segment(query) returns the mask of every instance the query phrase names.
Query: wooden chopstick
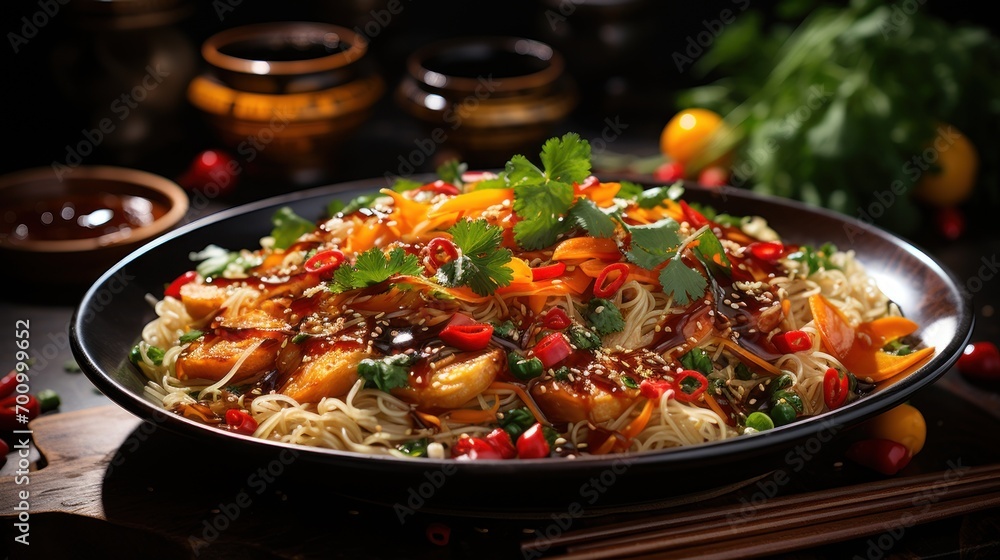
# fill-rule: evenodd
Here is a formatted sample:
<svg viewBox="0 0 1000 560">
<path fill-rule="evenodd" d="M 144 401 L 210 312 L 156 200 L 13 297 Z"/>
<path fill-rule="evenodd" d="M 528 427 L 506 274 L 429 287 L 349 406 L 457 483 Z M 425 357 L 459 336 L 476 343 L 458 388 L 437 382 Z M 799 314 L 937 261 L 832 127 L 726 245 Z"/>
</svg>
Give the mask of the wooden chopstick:
<svg viewBox="0 0 1000 560">
<path fill-rule="evenodd" d="M 945 471 L 903 478 L 895 478 L 772 499 L 753 508 L 753 516 L 741 518 L 745 504 L 663 515 L 632 523 L 621 523 L 567 533 L 545 541 L 534 540 L 522 544 L 522 552 L 566 549 L 568 554 L 552 558 L 595 558 L 620 557 L 627 550 L 639 553 L 682 547 L 691 547 L 737 540 L 746 535 L 758 541 L 763 534 L 807 530 L 811 527 L 853 518 L 883 514 L 933 515 L 940 511 L 942 502 L 956 502 L 961 499 L 982 497 L 983 493 L 1000 490 L 1000 465 L 970 467 L 951 478 Z M 926 502 L 935 501 L 933 506 L 912 507 L 921 494 L 925 494 Z M 851 535 L 861 536 L 856 529 Z"/>
</svg>

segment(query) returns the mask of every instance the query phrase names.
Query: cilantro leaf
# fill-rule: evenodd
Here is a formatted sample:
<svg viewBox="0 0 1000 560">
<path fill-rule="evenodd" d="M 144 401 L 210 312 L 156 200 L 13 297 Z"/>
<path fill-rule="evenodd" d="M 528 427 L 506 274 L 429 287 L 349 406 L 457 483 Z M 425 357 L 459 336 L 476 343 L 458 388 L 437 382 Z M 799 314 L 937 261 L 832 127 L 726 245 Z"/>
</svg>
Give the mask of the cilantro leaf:
<svg viewBox="0 0 1000 560">
<path fill-rule="evenodd" d="M 277 210 L 272 217 L 273 228 L 271 234 L 274 239 L 274 246 L 280 249 L 284 249 L 290 246 L 302 235 L 315 230 L 316 224 L 299 216 L 288 206 L 284 206 Z"/>
<path fill-rule="evenodd" d="M 461 251 L 461 256 L 445 264 L 438 270 L 437 277 L 442 284 L 448 286 L 468 285 L 477 295 L 486 296 L 493 293 L 500 287 L 509 285 L 513 278 L 512 270 L 505 266 L 513 257 L 509 249 L 501 248 L 503 231 L 500 227 L 489 224 L 485 219 L 459 221 L 448 230 L 452 236 L 452 240 Z"/>
<path fill-rule="evenodd" d="M 359 377 L 365 380 L 367 388 L 375 388 L 387 392 L 393 389 L 407 386 L 409 382 L 409 372 L 408 367 L 412 362 L 412 358 L 405 354 L 395 354 L 378 360 L 369 358 L 362 360 L 359 364 L 357 369 Z"/>
<path fill-rule="evenodd" d="M 190 330 L 179 337 L 179 343 L 185 343 L 192 342 L 203 336 L 204 332 L 199 330 Z"/>
<path fill-rule="evenodd" d="M 582 182 L 591 174 L 591 148 L 588 141 L 582 140 L 577 133 L 567 133 L 561 139 L 551 138 L 543 145 L 540 157 L 545 171 L 545 178 L 550 181 L 557 181 L 567 183 Z"/>
<path fill-rule="evenodd" d="M 830 243 L 826 243 L 817 250 L 807 245 L 800 246 L 799 250 L 789 254 L 787 258 L 791 260 L 803 263 L 806 267 L 806 275 L 810 275 L 821 270 L 840 269 L 830 260 L 830 256 L 837 251 L 837 247 Z"/>
<path fill-rule="evenodd" d="M 631 237 L 630 250 L 625 254 L 628 259 L 640 267 L 652 270 L 666 260 L 673 257 L 674 253 L 673 249 L 681 242 L 678 235 L 679 224 L 674 219 L 666 218 L 651 224 L 628 227 Z"/>
<path fill-rule="evenodd" d="M 609 300 L 602 298 L 592 298 L 588 303 L 585 316 L 596 332 L 602 336 L 623 330 L 625 326 L 625 321 L 619 309 Z"/>
<path fill-rule="evenodd" d="M 330 216 L 335 216 L 339 214 L 346 216 L 354 213 L 363 208 L 367 208 L 373 205 L 375 200 L 380 196 L 380 193 L 370 193 L 357 196 L 345 204 L 342 200 L 334 200 L 329 203 L 327 207 L 327 214 Z"/>
<path fill-rule="evenodd" d="M 700 273 L 684 264 L 680 259 L 675 258 L 670 260 L 666 266 L 660 271 L 659 279 L 665 293 L 672 296 L 675 304 L 684 306 L 694 299 L 702 296 L 707 286 L 707 280 Z"/>
<path fill-rule="evenodd" d="M 599 336 L 589 329 L 585 327 L 577 325 L 572 325 L 567 332 L 571 344 L 578 349 L 587 350 L 600 347 L 601 343 Z"/>
<path fill-rule="evenodd" d="M 720 241 L 711 230 L 707 230 L 697 237 L 698 243 L 694 248 L 698 255 L 702 257 L 704 263 L 708 266 L 716 268 L 727 274 L 731 274 L 731 264 Z"/>
<path fill-rule="evenodd" d="M 694 370 L 706 375 L 712 374 L 713 369 L 713 363 L 707 352 L 703 349 L 699 348 L 695 348 L 680 357 L 681 365 L 686 369 Z"/>
<path fill-rule="evenodd" d="M 573 201 L 573 189 L 571 185 L 558 182 L 550 182 L 546 184 L 515 185 L 514 211 L 522 218 L 514 226 L 515 239 L 524 249 L 533 250 L 545 248 L 554 244 L 559 234 L 567 231 L 568 225 L 562 218 L 569 210 Z"/>
<path fill-rule="evenodd" d="M 641 192 L 637 197 L 637 203 L 640 208 L 651 209 L 661 205 L 664 201 L 668 199 L 676 201 L 683 195 L 684 190 L 682 182 L 679 181 L 669 186 L 655 187 Z"/>
<path fill-rule="evenodd" d="M 615 224 L 614 220 L 591 200 L 586 198 L 579 198 L 569 211 L 569 220 L 584 229 L 593 237 L 608 238 L 613 237 L 615 230 Z"/>
<path fill-rule="evenodd" d="M 358 255 L 354 265 L 342 265 L 336 270 L 330 289 L 335 293 L 362 288 L 380 283 L 395 275 L 408 275 L 415 276 L 420 275 L 422 268 L 416 256 L 407 253 L 401 248 L 392 249 L 387 256 L 380 248 L 374 247 Z"/>
<path fill-rule="evenodd" d="M 400 193 L 412 190 L 421 187 L 423 183 L 404 178 L 397 178 L 390 188 L 395 192 Z M 382 196 L 381 193 L 376 193 L 374 197 Z"/>
<path fill-rule="evenodd" d="M 628 181 L 620 181 L 620 189 L 616 196 L 616 197 L 628 200 L 634 200 L 642 194 L 644 190 L 644 186 Z"/>
<path fill-rule="evenodd" d="M 505 166 L 504 173 L 505 180 L 508 185 L 516 186 L 522 184 L 535 184 L 544 183 L 546 179 L 545 175 L 542 170 L 524 156 L 519 154 L 512 157 Z"/>
</svg>

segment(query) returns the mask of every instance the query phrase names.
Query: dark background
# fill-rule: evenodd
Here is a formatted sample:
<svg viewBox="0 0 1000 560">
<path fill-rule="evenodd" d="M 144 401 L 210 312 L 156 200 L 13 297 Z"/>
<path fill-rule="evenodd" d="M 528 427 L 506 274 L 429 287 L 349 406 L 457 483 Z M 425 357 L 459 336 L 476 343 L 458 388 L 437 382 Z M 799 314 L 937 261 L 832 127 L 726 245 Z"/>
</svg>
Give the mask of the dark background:
<svg viewBox="0 0 1000 560">
<path fill-rule="evenodd" d="M 385 25 L 378 24 L 369 48 L 388 87 L 371 119 L 336 155 L 332 173 L 295 183 L 245 174 L 240 178 L 241 188 L 223 203 L 240 202 L 306 186 L 377 176 L 394 167 L 397 154 L 409 152 L 419 128 L 391 97 L 404 73 L 405 58 L 417 48 L 436 39 L 455 36 L 512 35 L 537 39 L 554 45 L 565 55 L 582 97 L 575 110 L 555 131 L 600 132 L 606 118 L 617 117 L 629 126 L 614 150 L 655 156 L 659 131 L 678 109 L 673 100 L 673 92 L 709 80 L 689 70 L 679 72 L 670 55 L 684 51 L 690 39 L 719 18 L 723 10 L 747 7 L 773 19 L 775 2 L 742 0 L 707 2 L 516 0 L 507 2 L 399 1 L 403 9 Z M 140 69 L 151 56 L 167 57 L 191 75 L 205 69 L 197 51 L 202 41 L 217 31 L 246 24 L 283 20 L 320 21 L 364 29 L 386 15 L 383 1 L 273 2 L 221 0 L 187 3 L 191 14 L 164 28 L 134 34 L 135 40 L 106 53 L 95 47 L 94 37 L 108 31 L 81 28 L 80 9 L 95 3 L 72 0 L 65 6 L 50 0 L 60 10 L 28 39 L 23 21 L 43 9 L 37 0 L 4 3 L 4 85 L 6 140 L 0 159 L 1 172 L 65 161 L 68 146 L 78 143 L 102 116 L 112 116 L 109 105 L 127 86 L 112 87 L 117 71 L 124 84 L 130 84 L 126 64 Z M 144 169 L 176 179 L 200 150 L 221 146 L 184 98 L 184 76 L 168 78 L 172 106 L 156 109 L 157 118 L 146 123 L 129 118 L 84 159 L 84 164 L 115 164 Z M 997 21 L 987 15 L 986 3 L 931 1 L 919 7 L 951 21 L 973 22 L 996 30 Z M 27 38 L 13 53 L 11 32 Z M 434 170 L 431 161 L 419 172 Z"/>
</svg>

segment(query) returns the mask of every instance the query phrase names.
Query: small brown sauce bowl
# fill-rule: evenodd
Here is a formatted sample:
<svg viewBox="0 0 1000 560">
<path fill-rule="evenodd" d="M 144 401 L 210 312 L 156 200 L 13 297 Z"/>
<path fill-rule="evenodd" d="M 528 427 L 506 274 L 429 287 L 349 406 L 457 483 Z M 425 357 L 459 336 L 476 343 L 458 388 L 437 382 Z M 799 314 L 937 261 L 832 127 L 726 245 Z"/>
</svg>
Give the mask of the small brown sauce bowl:
<svg viewBox="0 0 1000 560">
<path fill-rule="evenodd" d="M 107 166 L 83 166 L 74 169 L 61 179 L 52 168 L 36 168 L 11 173 L 0 178 L 0 256 L 17 278 L 45 284 L 79 284 L 92 281 L 129 253 L 179 224 L 188 210 L 189 200 L 182 188 L 166 178 L 140 170 Z"/>
</svg>

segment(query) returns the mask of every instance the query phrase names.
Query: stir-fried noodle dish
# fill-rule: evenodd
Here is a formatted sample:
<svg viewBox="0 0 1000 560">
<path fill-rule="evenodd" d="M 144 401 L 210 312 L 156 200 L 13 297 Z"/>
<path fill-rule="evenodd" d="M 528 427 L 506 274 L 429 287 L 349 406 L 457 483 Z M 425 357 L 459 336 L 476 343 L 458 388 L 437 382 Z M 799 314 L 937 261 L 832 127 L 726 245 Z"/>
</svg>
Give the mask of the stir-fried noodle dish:
<svg viewBox="0 0 1000 560">
<path fill-rule="evenodd" d="M 918 327 L 881 291 L 850 250 L 785 243 L 779 227 L 758 217 L 721 214 L 711 207 L 685 202 L 682 185 L 645 188 L 626 182 L 604 182 L 591 174 L 589 145 L 573 133 L 546 141 L 537 164 L 518 154 L 498 173 L 471 173 L 455 161 L 438 168 L 439 179 L 426 184 L 400 179 L 391 187 L 347 201 L 333 200 L 319 221 L 304 219 L 287 207 L 278 210 L 256 249 L 208 246 L 177 269 L 193 268 L 148 298 L 156 309 L 129 358 L 148 380 L 144 392 L 167 410 L 206 425 L 266 440 L 370 454 L 457 459 L 529 459 L 642 452 L 748 436 L 839 408 L 871 391 L 879 382 L 915 369 L 935 352 L 912 341 Z"/>
</svg>

